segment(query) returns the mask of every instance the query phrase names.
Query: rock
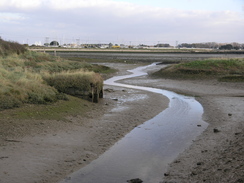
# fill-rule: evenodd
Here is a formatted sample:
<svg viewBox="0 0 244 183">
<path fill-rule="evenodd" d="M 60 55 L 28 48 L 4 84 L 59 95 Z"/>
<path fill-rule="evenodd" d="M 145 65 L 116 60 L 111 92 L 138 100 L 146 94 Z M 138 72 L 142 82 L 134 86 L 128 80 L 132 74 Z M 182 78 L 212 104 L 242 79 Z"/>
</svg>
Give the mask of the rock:
<svg viewBox="0 0 244 183">
<path fill-rule="evenodd" d="M 228 116 L 232 116 L 231 112 L 230 114 L 229 112 Z"/>
<path fill-rule="evenodd" d="M 198 162 L 197 165 L 200 166 L 198 165 L 203 165 L 203 163 L 202 162 Z"/>
<path fill-rule="evenodd" d="M 173 162 L 175 163 L 180 163 L 181 161 L 180 160 L 176 160 L 176 161 Z"/>
<path fill-rule="evenodd" d="M 141 179 L 137 178 L 135 179 L 127 180 L 128 183 L 142 183 L 143 181 Z"/>
<path fill-rule="evenodd" d="M 204 153 L 208 152 L 208 150 L 203 150 L 200 152 Z"/>
<path fill-rule="evenodd" d="M 216 128 L 215 129 L 214 127 L 213 132 L 216 133 L 220 132 L 221 131 Z"/>
<path fill-rule="evenodd" d="M 109 92 L 116 92 L 112 89 L 109 88 L 105 89 L 104 90 L 104 91 Z"/>
<path fill-rule="evenodd" d="M 169 176 L 170 175 L 167 171 L 165 174 L 164 172 L 164 176 Z"/>
</svg>

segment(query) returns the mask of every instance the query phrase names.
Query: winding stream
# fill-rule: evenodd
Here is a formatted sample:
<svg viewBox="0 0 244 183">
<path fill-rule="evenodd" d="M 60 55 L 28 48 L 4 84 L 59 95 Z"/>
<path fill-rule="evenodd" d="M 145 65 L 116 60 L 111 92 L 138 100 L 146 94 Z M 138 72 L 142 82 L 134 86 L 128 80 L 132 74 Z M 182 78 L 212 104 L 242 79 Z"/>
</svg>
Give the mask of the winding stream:
<svg viewBox="0 0 244 183">
<path fill-rule="evenodd" d="M 142 76 L 148 74 L 142 71 L 156 65 L 152 63 L 152 65 L 141 67 L 131 70 L 132 74 L 124 76 L 119 76 L 106 80 L 104 84 L 109 85 L 118 86 L 142 90 L 148 91 L 164 95 L 170 99 L 169 108 L 168 108 L 160 113 L 156 116 L 134 129 L 102 155 L 85 167 L 72 174 L 60 183 L 68 182 L 71 183 L 93 183 L 97 182 L 102 183 L 124 183 L 128 180 L 136 178 L 140 178 L 144 183 L 158 183 L 163 180 L 164 173 L 166 172 L 168 165 L 171 162 L 192 143 L 192 141 L 206 129 L 208 124 L 202 120 L 203 109 L 201 105 L 192 97 L 185 96 L 176 94 L 176 93 L 160 89 L 116 83 L 116 81 L 128 78 Z"/>
</svg>

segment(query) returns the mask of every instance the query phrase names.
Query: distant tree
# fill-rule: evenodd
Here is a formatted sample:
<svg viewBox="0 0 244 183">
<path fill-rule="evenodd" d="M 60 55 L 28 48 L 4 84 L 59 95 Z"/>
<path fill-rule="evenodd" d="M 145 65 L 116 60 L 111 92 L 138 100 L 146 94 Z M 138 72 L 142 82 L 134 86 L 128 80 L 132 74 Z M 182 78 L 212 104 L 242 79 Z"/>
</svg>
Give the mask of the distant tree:
<svg viewBox="0 0 244 183">
<path fill-rule="evenodd" d="M 112 43 L 109 43 L 109 48 L 110 48 L 114 45 Z"/>
<path fill-rule="evenodd" d="M 170 47 L 170 44 L 166 44 L 168 43 L 164 44 L 161 43 L 154 46 L 155 47 Z"/>
<path fill-rule="evenodd" d="M 233 49 L 233 46 L 230 44 L 226 44 L 228 45 L 223 45 L 218 48 L 221 50 L 229 50 Z"/>
<path fill-rule="evenodd" d="M 192 48 L 192 44 L 185 43 L 181 43 L 183 44 L 179 45 L 179 47 L 188 48 Z"/>
</svg>

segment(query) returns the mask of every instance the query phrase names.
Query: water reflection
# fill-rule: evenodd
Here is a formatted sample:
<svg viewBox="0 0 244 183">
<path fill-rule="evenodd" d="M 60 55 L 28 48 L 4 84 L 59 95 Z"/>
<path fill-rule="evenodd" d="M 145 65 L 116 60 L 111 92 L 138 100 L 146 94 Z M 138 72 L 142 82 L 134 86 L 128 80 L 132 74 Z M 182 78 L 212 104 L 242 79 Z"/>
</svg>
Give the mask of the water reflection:
<svg viewBox="0 0 244 183">
<path fill-rule="evenodd" d="M 125 87 L 143 90 L 165 95 L 170 99 L 170 106 L 152 119 L 139 126 L 133 130 L 97 159 L 85 167 L 69 176 L 70 177 L 62 182 L 81 183 L 92 183 L 96 182 L 103 183 L 123 183 L 134 178 L 139 178 L 147 183 L 153 183 L 162 181 L 163 175 L 167 168 L 168 164 L 174 160 L 178 155 L 181 152 L 190 145 L 193 139 L 200 135 L 207 125 L 201 118 L 203 113 L 203 108 L 194 98 L 184 96 L 168 91 L 154 88 L 128 85 L 124 84 L 116 83 L 116 81 L 127 78 L 145 75 L 144 68 L 156 66 L 154 65 L 148 65 L 150 66 L 141 67 L 131 71 L 133 74 L 126 76 L 118 76 L 105 81 L 105 84 Z M 201 128 L 197 126 L 201 124 Z"/>
</svg>

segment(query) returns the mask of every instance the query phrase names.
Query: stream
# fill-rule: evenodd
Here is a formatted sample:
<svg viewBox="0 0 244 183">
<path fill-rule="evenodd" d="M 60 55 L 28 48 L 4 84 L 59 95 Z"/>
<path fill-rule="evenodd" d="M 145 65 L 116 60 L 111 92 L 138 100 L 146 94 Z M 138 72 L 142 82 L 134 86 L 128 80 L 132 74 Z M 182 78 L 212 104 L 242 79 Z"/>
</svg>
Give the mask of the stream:
<svg viewBox="0 0 244 183">
<path fill-rule="evenodd" d="M 194 139 L 198 136 L 207 128 L 208 124 L 202 120 L 203 109 L 200 103 L 198 102 L 192 97 L 180 95 L 170 91 L 154 88 L 130 85 L 118 83 L 119 80 L 142 76 L 147 74 L 144 70 L 157 65 L 152 63 L 151 65 L 139 67 L 129 71 L 133 74 L 122 76 L 117 76 L 109 79 L 104 82 L 105 85 L 110 85 L 148 91 L 164 95 L 170 99 L 169 107 L 151 119 L 134 129 L 103 154 L 86 166 L 70 175 L 65 179 L 61 183 L 115 183 L 125 183 L 129 180 L 137 178 L 141 179 L 144 183 L 158 183 L 163 180 L 164 174 L 167 170 L 169 163 L 173 162 L 176 157 L 188 147 L 189 147 Z"/>
</svg>

